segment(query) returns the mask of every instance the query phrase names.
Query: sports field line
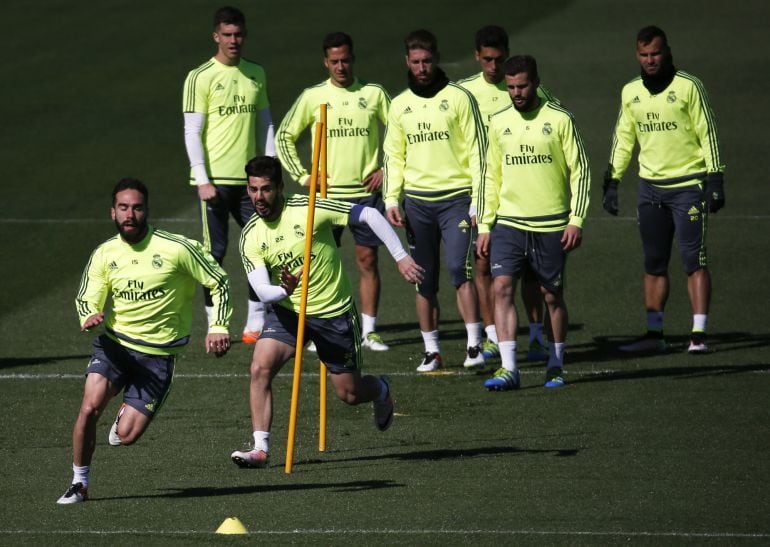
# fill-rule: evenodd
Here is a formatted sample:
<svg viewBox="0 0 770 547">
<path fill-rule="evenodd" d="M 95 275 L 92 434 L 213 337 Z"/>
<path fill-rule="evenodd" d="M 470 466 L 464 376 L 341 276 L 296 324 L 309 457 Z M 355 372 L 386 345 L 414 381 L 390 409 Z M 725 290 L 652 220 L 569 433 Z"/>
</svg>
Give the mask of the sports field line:
<svg viewBox="0 0 770 547">
<path fill-rule="evenodd" d="M 31 225 L 60 224 L 85 224 L 100 223 L 109 224 L 110 218 L 66 218 L 62 219 L 52 218 L 0 218 L 0 224 L 27 224 Z M 765 220 L 770 219 L 770 215 L 765 214 L 749 215 L 735 215 L 719 214 L 719 219 L 726 221 Z M 186 224 L 199 223 L 200 219 L 196 217 L 187 218 L 171 217 L 152 218 L 152 223 L 173 223 Z M 589 217 L 591 222 L 626 221 L 637 221 L 637 216 L 622 216 L 614 217 L 607 215 Z"/>
<path fill-rule="evenodd" d="M 660 531 L 602 531 L 580 530 L 567 531 L 547 530 L 474 530 L 452 529 L 304 529 L 282 530 L 251 530 L 245 535 L 258 536 L 313 536 L 374 534 L 379 535 L 399 535 L 416 536 L 439 535 L 476 536 L 503 535 L 581 537 L 634 537 L 657 538 L 688 538 L 763 539 L 770 538 L 770 533 L 712 532 Z M 24 530 L 0 530 L 0 535 L 32 535 L 55 536 L 63 535 L 102 536 L 133 534 L 144 534 L 178 536 L 214 535 L 215 532 L 195 530 L 146 530 L 136 529 L 114 530 L 46 530 L 42 531 Z"/>
</svg>

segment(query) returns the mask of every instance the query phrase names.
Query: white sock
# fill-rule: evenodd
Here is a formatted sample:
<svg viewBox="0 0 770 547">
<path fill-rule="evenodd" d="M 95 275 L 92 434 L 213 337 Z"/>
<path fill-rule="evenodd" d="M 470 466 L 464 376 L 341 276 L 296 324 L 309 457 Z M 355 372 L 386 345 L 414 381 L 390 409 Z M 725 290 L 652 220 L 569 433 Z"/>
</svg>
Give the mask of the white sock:
<svg viewBox="0 0 770 547">
<path fill-rule="evenodd" d="M 706 314 L 693 314 L 693 323 L 692 332 L 705 332 L 707 327 L 708 315 Z"/>
<path fill-rule="evenodd" d="M 557 343 L 559 342 L 553 342 L 551 347 L 551 351 L 549 357 L 547 368 L 563 368 L 564 364 L 564 358 L 565 342 Z"/>
<path fill-rule="evenodd" d="M 254 447 L 255 450 L 261 450 L 268 454 L 269 451 L 269 439 L 270 433 L 263 431 L 253 431 Z"/>
<path fill-rule="evenodd" d="M 531 342 L 536 339 L 542 344 L 544 344 L 543 335 L 543 323 L 529 323 L 529 341 Z"/>
<path fill-rule="evenodd" d="M 257 302 L 249 300 L 248 303 L 248 312 L 246 328 L 250 331 L 261 332 L 263 328 L 265 319 L 265 313 L 264 304 L 261 302 Z"/>
<path fill-rule="evenodd" d="M 426 353 L 439 353 L 439 330 L 435 330 L 429 332 L 421 331 L 421 333 L 424 343 Z"/>
<path fill-rule="evenodd" d="M 647 311 L 647 327 L 648 331 L 663 332 L 663 312 L 651 311 Z"/>
<path fill-rule="evenodd" d="M 498 339 L 496 330 L 496 326 L 493 324 L 486 326 L 484 330 L 485 330 L 487 337 L 489 341 L 496 344 L 498 343 Z"/>
<path fill-rule="evenodd" d="M 475 323 L 466 323 L 465 325 L 467 333 L 468 343 L 468 347 L 480 346 L 482 341 L 482 335 L 483 327 L 481 322 L 477 322 Z"/>
<path fill-rule="evenodd" d="M 513 372 L 516 371 L 517 366 L 516 355 L 516 349 L 517 345 L 516 341 L 498 341 L 498 347 L 500 351 L 502 367 L 509 371 Z"/>
<path fill-rule="evenodd" d="M 362 338 L 365 338 L 370 332 L 375 332 L 376 324 L 376 316 L 371 316 L 361 313 L 362 333 Z"/>
<path fill-rule="evenodd" d="M 82 483 L 83 487 L 87 488 L 89 484 L 89 480 L 90 466 L 77 466 L 73 463 L 72 467 L 73 471 L 73 477 L 72 484 Z"/>
</svg>

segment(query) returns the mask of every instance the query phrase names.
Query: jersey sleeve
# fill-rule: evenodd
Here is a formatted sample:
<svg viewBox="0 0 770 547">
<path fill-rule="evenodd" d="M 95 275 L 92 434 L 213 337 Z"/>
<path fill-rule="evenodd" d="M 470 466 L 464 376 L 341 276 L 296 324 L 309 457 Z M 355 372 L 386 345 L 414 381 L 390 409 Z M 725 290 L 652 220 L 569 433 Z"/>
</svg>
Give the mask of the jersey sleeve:
<svg viewBox="0 0 770 547">
<path fill-rule="evenodd" d="M 76 309 L 81 328 L 88 317 L 103 311 L 105 306 L 109 291 L 109 284 L 106 273 L 102 248 L 98 247 L 91 255 L 82 275 L 76 298 Z"/>
<path fill-rule="evenodd" d="M 383 144 L 383 164 L 384 168 L 383 185 L 383 196 L 386 207 L 397 206 L 404 186 L 404 177 L 406 144 L 403 128 L 392 107 L 388 115 L 388 121 Z"/>
<path fill-rule="evenodd" d="M 572 117 L 570 115 L 563 127 L 562 144 L 565 160 L 569 170 L 569 181 L 571 193 L 571 208 L 569 224 L 582 228 L 587 214 L 590 197 L 590 166 L 583 139 Z"/>
<path fill-rule="evenodd" d="M 465 139 L 469 157 L 469 166 L 471 177 L 471 197 L 472 203 L 476 203 L 486 169 L 486 159 L 487 137 L 482 117 L 477 102 L 470 92 L 465 90 L 467 101 L 463 101 L 458 111 L 458 121 Z"/>
<path fill-rule="evenodd" d="M 230 284 L 228 275 L 210 254 L 203 247 L 198 241 L 187 239 L 187 243 L 183 246 L 179 256 L 179 267 L 206 288 L 210 290 L 213 302 L 213 308 L 208 331 L 212 333 L 227 334 L 232 311 L 230 296 Z"/>
<path fill-rule="evenodd" d="M 610 156 L 606 174 L 606 178 L 620 180 L 628 167 L 631 160 L 633 149 L 636 142 L 636 136 L 633 119 L 624 102 L 622 101 L 618 117 L 612 137 Z"/>
<path fill-rule="evenodd" d="M 706 165 L 707 172 L 724 172 L 725 166 L 722 161 L 715 117 L 704 86 L 699 80 L 693 79 L 694 83 L 692 95 L 689 102 L 690 108 L 690 116 L 692 120 L 694 130 L 698 138 Z"/>
<path fill-rule="evenodd" d="M 490 127 L 487 146 L 486 157 L 486 171 L 477 200 L 478 226 L 479 233 L 488 233 L 494 223 L 499 203 L 499 195 L 502 183 L 502 159 L 499 142 L 496 132 Z"/>
<path fill-rule="evenodd" d="M 300 160 L 296 147 L 296 142 L 302 133 L 314 119 L 314 114 L 310 106 L 310 102 L 307 98 L 307 93 L 303 92 L 294 103 L 280 124 L 275 138 L 277 155 L 283 166 L 289 173 L 294 180 L 300 183 L 308 176 L 308 172 Z"/>
<path fill-rule="evenodd" d="M 208 113 L 209 104 L 207 79 L 200 73 L 199 68 L 190 72 L 186 77 L 183 88 L 183 112 L 188 113 L 195 112 L 204 114 Z"/>
</svg>

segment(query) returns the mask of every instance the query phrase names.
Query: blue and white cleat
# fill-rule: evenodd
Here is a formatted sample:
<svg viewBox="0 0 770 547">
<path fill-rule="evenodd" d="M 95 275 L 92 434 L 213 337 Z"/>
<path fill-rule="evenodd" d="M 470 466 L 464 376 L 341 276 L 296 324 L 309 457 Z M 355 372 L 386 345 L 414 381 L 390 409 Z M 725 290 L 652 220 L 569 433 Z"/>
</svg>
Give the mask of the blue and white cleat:
<svg viewBox="0 0 770 547">
<path fill-rule="evenodd" d="M 520 375 L 518 370 L 512 372 L 504 368 L 500 368 L 494 373 L 493 377 L 485 381 L 484 386 L 488 391 L 502 391 L 515 390 L 520 388 Z"/>
<path fill-rule="evenodd" d="M 558 367 L 551 367 L 546 370 L 546 381 L 543 387 L 550 388 L 558 388 L 564 386 L 565 382 L 563 376 L 563 369 Z"/>
</svg>

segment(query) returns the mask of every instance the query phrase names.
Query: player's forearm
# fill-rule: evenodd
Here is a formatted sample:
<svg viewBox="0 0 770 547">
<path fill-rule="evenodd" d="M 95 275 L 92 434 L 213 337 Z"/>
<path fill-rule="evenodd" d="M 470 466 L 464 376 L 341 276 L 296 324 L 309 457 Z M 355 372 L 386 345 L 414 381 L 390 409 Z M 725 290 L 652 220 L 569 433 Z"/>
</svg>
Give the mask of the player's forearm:
<svg viewBox="0 0 770 547">
<path fill-rule="evenodd" d="M 264 155 L 273 157 L 276 155 L 275 146 L 275 130 L 270 109 L 266 108 L 258 111 L 258 132 L 257 136 L 259 149 L 263 151 Z"/>
<path fill-rule="evenodd" d="M 200 113 L 184 113 L 184 139 L 188 157 L 195 181 L 197 185 L 209 184 L 210 182 L 205 165 L 205 155 L 201 135 L 206 118 L 204 114 Z"/>
<path fill-rule="evenodd" d="M 367 224 L 370 228 L 384 244 L 395 261 L 399 261 L 408 254 L 403 247 L 398 236 L 389 223 L 376 209 L 369 207 L 355 206 L 360 208 L 360 210 L 354 209 L 352 216 L 358 211 L 358 222 Z"/>
<path fill-rule="evenodd" d="M 247 274 L 248 281 L 262 303 L 275 303 L 286 298 L 288 295 L 287 291 L 283 287 L 272 284 L 268 270 L 263 266 L 259 266 Z"/>
</svg>

